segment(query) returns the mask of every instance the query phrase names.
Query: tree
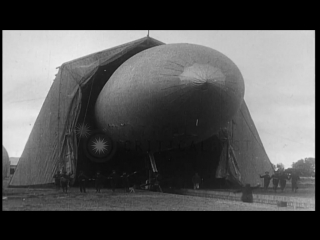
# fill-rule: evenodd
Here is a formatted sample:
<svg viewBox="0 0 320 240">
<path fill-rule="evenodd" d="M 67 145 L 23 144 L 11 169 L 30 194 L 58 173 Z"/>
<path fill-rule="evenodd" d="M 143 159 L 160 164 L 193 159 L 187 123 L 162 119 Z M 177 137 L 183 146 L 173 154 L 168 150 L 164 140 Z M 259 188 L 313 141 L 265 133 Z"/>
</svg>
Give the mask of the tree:
<svg viewBox="0 0 320 240">
<path fill-rule="evenodd" d="M 307 177 L 314 176 L 315 174 L 315 158 L 304 158 L 306 159 L 301 159 L 296 162 L 293 162 L 292 164 L 292 168 L 298 171 L 302 177 L 303 176 Z"/>
<path fill-rule="evenodd" d="M 276 166 L 278 170 L 284 170 L 285 169 L 284 164 L 280 163 L 279 162 Z"/>
<path fill-rule="evenodd" d="M 284 164 L 280 163 L 277 163 L 276 165 L 272 163 L 271 163 L 273 168 L 275 171 L 280 169 L 283 170 L 285 169 Z"/>
</svg>

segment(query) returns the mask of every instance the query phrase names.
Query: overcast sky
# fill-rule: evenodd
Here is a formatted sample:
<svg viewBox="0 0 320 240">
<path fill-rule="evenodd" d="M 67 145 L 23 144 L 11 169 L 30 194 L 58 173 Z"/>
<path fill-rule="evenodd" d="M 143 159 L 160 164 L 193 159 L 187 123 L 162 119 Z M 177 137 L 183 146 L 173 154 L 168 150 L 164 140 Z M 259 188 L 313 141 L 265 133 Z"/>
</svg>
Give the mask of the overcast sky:
<svg viewBox="0 0 320 240">
<path fill-rule="evenodd" d="M 209 47 L 219 51 L 231 59 L 239 68 L 245 80 L 245 99 L 267 153 L 272 163 L 282 163 L 289 168 L 293 162 L 306 157 L 315 157 L 315 31 L 309 31 L 156 31 L 150 30 L 150 36 L 165 43 L 193 43 Z M 3 89 L 3 145 L 7 150 L 10 157 L 20 157 L 42 105 L 60 65 L 65 62 L 147 36 L 147 31 L 3 31 Z"/>
</svg>

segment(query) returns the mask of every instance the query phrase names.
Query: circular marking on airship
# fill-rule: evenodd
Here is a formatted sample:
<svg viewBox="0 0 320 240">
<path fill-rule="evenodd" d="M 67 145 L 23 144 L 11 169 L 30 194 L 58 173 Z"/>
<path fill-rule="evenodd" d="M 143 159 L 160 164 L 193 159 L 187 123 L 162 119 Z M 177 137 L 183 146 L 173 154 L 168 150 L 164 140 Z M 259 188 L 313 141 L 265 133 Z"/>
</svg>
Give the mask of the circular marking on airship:
<svg viewBox="0 0 320 240">
<path fill-rule="evenodd" d="M 183 81 L 189 81 L 196 84 L 200 84 L 208 82 L 209 83 L 217 83 L 223 85 L 225 85 L 225 81 L 226 77 L 221 71 L 220 69 L 208 64 L 203 64 L 195 63 L 192 65 L 184 68 L 184 70 L 179 76 L 180 80 Z"/>
</svg>

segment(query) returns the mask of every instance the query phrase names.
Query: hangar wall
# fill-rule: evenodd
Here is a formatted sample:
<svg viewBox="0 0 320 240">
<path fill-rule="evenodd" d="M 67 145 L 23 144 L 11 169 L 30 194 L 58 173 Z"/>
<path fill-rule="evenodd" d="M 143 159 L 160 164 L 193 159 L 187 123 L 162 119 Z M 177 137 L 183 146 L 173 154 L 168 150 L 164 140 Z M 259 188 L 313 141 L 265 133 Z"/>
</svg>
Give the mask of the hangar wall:
<svg viewBox="0 0 320 240">
<path fill-rule="evenodd" d="M 159 41 L 149 37 L 145 37 L 119 46 L 96 53 L 62 64 L 56 77 L 44 102 L 30 135 L 20 159 L 15 172 L 9 184 L 10 187 L 19 186 L 25 186 L 47 184 L 53 181 L 52 177 L 57 170 L 65 169 L 67 171 L 76 174 L 77 166 L 79 140 L 75 131 L 79 116 L 81 110 L 88 108 L 84 105 L 82 99 L 84 95 L 83 90 L 91 84 L 97 71 L 123 56 L 128 56 L 124 60 L 130 57 L 129 53 L 133 50 L 140 51 L 155 46 L 163 44 Z"/>
</svg>

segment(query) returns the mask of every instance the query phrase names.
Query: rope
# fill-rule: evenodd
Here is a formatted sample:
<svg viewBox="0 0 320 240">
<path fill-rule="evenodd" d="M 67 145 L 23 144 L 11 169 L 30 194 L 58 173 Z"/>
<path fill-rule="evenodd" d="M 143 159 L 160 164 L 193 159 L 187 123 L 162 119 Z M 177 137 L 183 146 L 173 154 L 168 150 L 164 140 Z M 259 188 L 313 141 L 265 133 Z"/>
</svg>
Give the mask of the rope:
<svg viewBox="0 0 320 240">
<path fill-rule="evenodd" d="M 92 93 L 93 83 L 95 79 L 95 75 L 94 75 L 92 80 L 91 85 L 89 96 L 89 97 L 86 108 L 85 113 L 83 120 L 83 124 L 84 124 L 86 119 L 88 108 L 90 101 Z M 79 137 L 77 146 L 77 150 L 79 148 L 80 140 L 81 137 Z"/>
</svg>

